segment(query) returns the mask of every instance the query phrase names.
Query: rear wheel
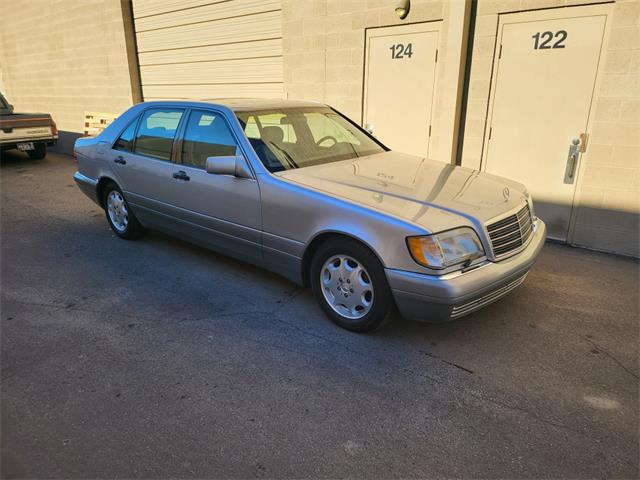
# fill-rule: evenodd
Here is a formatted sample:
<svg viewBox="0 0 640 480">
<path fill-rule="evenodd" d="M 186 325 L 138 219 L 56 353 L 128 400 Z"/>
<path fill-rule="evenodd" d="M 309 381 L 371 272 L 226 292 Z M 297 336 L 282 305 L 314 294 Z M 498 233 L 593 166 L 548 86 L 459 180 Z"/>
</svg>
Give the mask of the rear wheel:
<svg viewBox="0 0 640 480">
<path fill-rule="evenodd" d="M 105 186 L 104 191 L 103 204 L 107 220 L 112 230 L 118 237 L 129 240 L 137 239 L 144 233 L 144 229 L 135 217 L 121 191 L 116 184 L 111 182 Z"/>
<path fill-rule="evenodd" d="M 320 246 L 312 259 L 311 270 L 311 284 L 314 295 L 321 307 L 330 319 L 339 326 L 355 332 L 370 332 L 382 325 L 390 313 L 393 302 L 382 265 L 375 255 L 367 248 L 354 240 L 344 238 L 330 241 Z"/>
<path fill-rule="evenodd" d="M 27 152 L 26 152 L 31 159 L 41 159 L 45 158 L 47 152 L 45 143 L 39 143 L 34 145 L 35 149 L 33 150 L 27 150 Z"/>
</svg>

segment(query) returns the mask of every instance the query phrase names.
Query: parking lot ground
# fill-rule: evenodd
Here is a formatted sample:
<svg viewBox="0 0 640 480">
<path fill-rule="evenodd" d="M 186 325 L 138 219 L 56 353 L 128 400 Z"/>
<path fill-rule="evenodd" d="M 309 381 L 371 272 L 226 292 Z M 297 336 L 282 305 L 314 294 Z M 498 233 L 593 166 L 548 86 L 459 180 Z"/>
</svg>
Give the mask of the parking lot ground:
<svg viewBox="0 0 640 480">
<path fill-rule="evenodd" d="M 340 329 L 326 320 L 309 293 L 276 275 L 154 232 L 137 242 L 118 240 L 109 230 L 102 211 L 82 195 L 71 178 L 76 166 L 70 157 L 52 154 L 40 162 L 7 152 L 1 163 L 1 258 L 2 288 L 1 333 L 1 437 L 3 478 L 228 477 L 337 477 L 638 478 L 638 261 L 549 243 L 525 283 L 503 300 L 462 320 L 436 326 L 397 319 L 372 335 L 357 335 Z"/>
</svg>

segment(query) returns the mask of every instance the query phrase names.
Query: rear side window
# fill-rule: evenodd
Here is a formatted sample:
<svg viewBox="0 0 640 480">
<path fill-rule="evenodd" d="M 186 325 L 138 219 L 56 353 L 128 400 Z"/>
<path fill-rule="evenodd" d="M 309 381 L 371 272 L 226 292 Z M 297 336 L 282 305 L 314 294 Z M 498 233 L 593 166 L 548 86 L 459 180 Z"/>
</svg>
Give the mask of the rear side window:
<svg viewBox="0 0 640 480">
<path fill-rule="evenodd" d="M 134 151 L 139 154 L 156 158 L 163 160 L 170 160 L 173 143 L 179 123 L 184 111 L 182 109 L 160 108 L 146 110 L 142 117 L 136 138 Z"/>
<path fill-rule="evenodd" d="M 236 149 L 236 142 L 224 118 L 219 114 L 208 111 L 195 110 L 190 113 L 182 144 L 182 163 L 188 165 L 200 168 L 205 168 L 207 158 L 215 156 L 231 156 L 235 155 Z"/>
<path fill-rule="evenodd" d="M 117 150 L 126 151 L 130 151 L 134 139 L 136 124 L 137 126 L 138 117 L 130 123 L 125 130 L 114 144 L 113 149 Z"/>
</svg>

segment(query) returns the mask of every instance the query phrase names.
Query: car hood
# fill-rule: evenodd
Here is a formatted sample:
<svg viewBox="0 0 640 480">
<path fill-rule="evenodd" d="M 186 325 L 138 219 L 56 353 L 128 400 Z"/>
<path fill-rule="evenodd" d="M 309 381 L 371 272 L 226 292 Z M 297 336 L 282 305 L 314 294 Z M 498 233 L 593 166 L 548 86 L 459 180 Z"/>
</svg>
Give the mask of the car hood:
<svg viewBox="0 0 640 480">
<path fill-rule="evenodd" d="M 466 224 L 463 218 L 472 223 L 484 223 L 491 219 L 516 208 L 526 201 L 526 188 L 519 183 L 478 171 L 396 152 L 389 151 L 359 158 L 280 172 L 276 174 L 280 178 L 386 213 L 422 226 L 433 232 Z"/>
</svg>

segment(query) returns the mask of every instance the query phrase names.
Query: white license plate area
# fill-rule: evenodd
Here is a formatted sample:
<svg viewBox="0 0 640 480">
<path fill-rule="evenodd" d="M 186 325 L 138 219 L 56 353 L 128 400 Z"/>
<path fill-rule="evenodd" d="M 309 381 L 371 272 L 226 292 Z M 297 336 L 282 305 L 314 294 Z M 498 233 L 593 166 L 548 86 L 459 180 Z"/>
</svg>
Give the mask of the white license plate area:
<svg viewBox="0 0 640 480">
<path fill-rule="evenodd" d="M 21 151 L 26 151 L 33 150 L 35 149 L 34 144 L 33 142 L 27 142 L 23 143 L 18 143 L 17 145 L 17 149 Z"/>
</svg>

